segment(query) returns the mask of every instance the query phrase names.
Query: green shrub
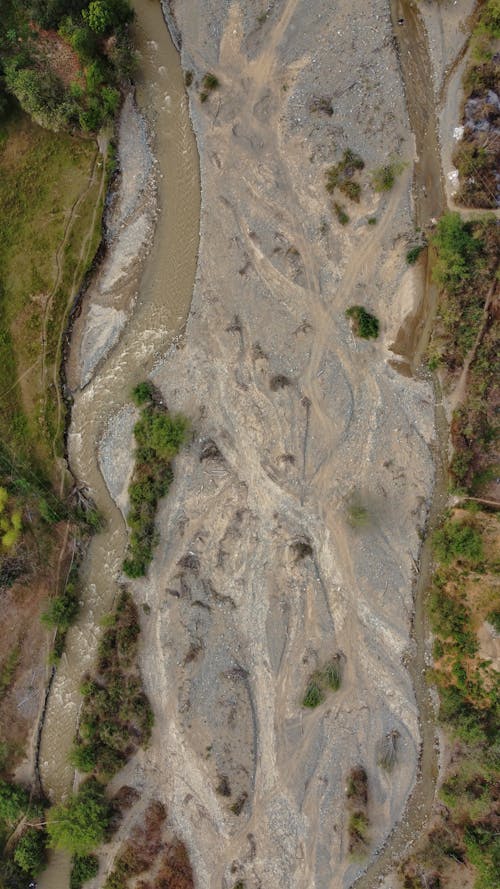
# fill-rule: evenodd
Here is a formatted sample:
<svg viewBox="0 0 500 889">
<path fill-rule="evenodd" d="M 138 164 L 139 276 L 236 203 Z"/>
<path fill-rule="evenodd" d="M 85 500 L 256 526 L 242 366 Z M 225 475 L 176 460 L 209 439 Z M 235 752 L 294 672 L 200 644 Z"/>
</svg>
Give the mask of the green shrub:
<svg viewBox="0 0 500 889">
<path fill-rule="evenodd" d="M 45 865 L 46 853 L 47 836 L 44 830 L 30 827 L 22 834 L 15 847 L 13 858 L 17 865 L 24 871 L 31 876 L 35 877 L 42 871 Z"/>
<path fill-rule="evenodd" d="M 361 192 L 361 187 L 359 183 L 351 180 L 346 180 L 339 185 L 339 190 L 344 194 L 351 200 L 357 203 L 359 203 Z"/>
<path fill-rule="evenodd" d="M 110 805 L 105 798 L 103 786 L 94 779 L 89 779 L 81 785 L 77 793 L 72 795 L 69 801 L 52 807 L 49 811 L 47 826 L 50 845 L 55 848 L 63 849 L 77 855 L 85 855 L 102 843 L 110 823 L 111 811 Z"/>
<path fill-rule="evenodd" d="M 377 224 L 377 217 L 369 217 L 367 221 L 368 225 L 373 226 Z"/>
<path fill-rule="evenodd" d="M 43 623 L 50 627 L 57 628 L 63 631 L 67 630 L 75 620 L 77 615 L 79 606 L 78 599 L 73 583 L 69 583 L 63 593 L 54 597 L 51 601 L 47 610 L 43 613 L 41 618 Z"/>
<path fill-rule="evenodd" d="M 219 87 L 219 80 L 214 74 L 209 72 L 205 74 L 202 83 L 204 90 L 208 92 L 212 91 Z"/>
<path fill-rule="evenodd" d="M 372 185 L 375 191 L 380 193 L 390 191 L 395 184 L 396 176 L 400 174 L 404 167 L 404 163 L 401 161 L 393 161 L 374 170 L 372 174 Z"/>
<path fill-rule="evenodd" d="M 154 389 L 152 384 L 148 381 L 143 381 L 135 386 L 132 392 L 132 397 L 135 404 L 140 407 L 141 406 L 152 401 Z"/>
<path fill-rule="evenodd" d="M 341 664 L 340 657 L 336 657 L 325 666 L 323 672 L 325 681 L 329 688 L 335 691 L 339 689 L 341 684 Z"/>
<path fill-rule="evenodd" d="M 311 680 L 308 685 L 302 703 L 305 708 L 314 708 L 320 705 L 324 699 L 324 694 L 320 686 L 317 681 Z"/>
<path fill-rule="evenodd" d="M 483 558 L 483 546 L 481 534 L 471 525 L 464 521 L 448 520 L 435 533 L 433 539 L 434 551 L 439 561 L 444 565 L 448 565 L 455 559 L 473 566 L 477 566 Z"/>
<path fill-rule="evenodd" d="M 351 306 L 346 311 L 346 316 L 352 320 L 356 335 L 362 338 L 377 338 L 379 333 L 379 320 L 362 306 Z"/>
<path fill-rule="evenodd" d="M 446 213 L 440 218 L 431 241 L 436 250 L 437 258 L 433 270 L 433 277 L 437 284 L 450 292 L 454 292 L 458 289 L 475 274 L 477 257 L 482 245 L 479 240 L 474 238 L 471 223 L 462 220 L 459 212 Z"/>
<path fill-rule="evenodd" d="M 98 858 L 94 855 L 74 855 L 72 859 L 72 867 L 70 877 L 70 889 L 81 889 L 84 883 L 97 875 L 99 868 L 99 863 Z"/>
<path fill-rule="evenodd" d="M 421 254 L 425 248 L 424 245 L 415 245 L 408 250 L 406 256 L 406 260 L 409 265 L 415 264 Z"/>
</svg>

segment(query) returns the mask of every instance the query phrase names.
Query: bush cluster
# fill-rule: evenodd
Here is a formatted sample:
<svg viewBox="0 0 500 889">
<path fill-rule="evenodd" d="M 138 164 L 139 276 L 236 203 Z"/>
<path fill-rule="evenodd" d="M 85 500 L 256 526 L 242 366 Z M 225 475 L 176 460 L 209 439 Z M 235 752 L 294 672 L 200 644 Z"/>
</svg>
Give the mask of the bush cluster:
<svg viewBox="0 0 500 889">
<path fill-rule="evenodd" d="M 315 671 L 311 676 L 308 682 L 302 702 L 303 707 L 312 709 L 320 705 L 325 699 L 326 694 L 329 690 L 333 691 L 337 691 L 340 687 L 342 675 L 342 667 L 341 656 L 337 654 L 320 669 Z"/>
<path fill-rule="evenodd" d="M 355 305 L 350 307 L 346 310 L 346 315 L 353 323 L 354 331 L 358 337 L 368 339 L 373 338 L 377 338 L 379 333 L 379 321 L 374 315 L 370 313 L 362 306 Z"/>
<path fill-rule="evenodd" d="M 111 820 L 111 807 L 104 794 L 104 786 L 94 778 L 90 778 L 82 784 L 77 792 L 71 796 L 68 802 L 54 806 L 49 810 L 47 827 L 49 836 L 49 843 L 52 847 L 62 849 L 79 856 L 85 856 L 103 842 Z"/>
<path fill-rule="evenodd" d="M 98 649 L 97 676 L 85 679 L 81 689 L 84 699 L 79 728 L 79 735 L 71 753 L 71 762 L 81 771 L 94 774 L 106 781 L 121 768 L 129 757 L 149 739 L 153 721 L 152 711 L 143 689 L 137 662 L 138 640 L 140 629 L 137 610 L 130 595 L 124 591 L 120 595 L 116 610 L 104 631 Z"/>
<path fill-rule="evenodd" d="M 135 402 L 144 405 L 141 416 L 134 428 L 136 444 L 134 473 L 129 489 L 130 506 L 127 521 L 131 532 L 127 556 L 123 565 L 124 573 L 129 577 L 134 578 L 144 576 L 152 559 L 154 548 L 157 542 L 155 519 L 158 502 L 167 493 L 173 478 L 171 462 L 186 439 L 189 426 L 185 416 L 168 414 L 166 409 L 152 400 L 153 390 L 146 382 L 135 388 L 133 395 Z"/>
<path fill-rule="evenodd" d="M 361 184 L 353 178 L 357 172 L 364 168 L 364 162 L 360 155 L 349 148 L 344 151 L 342 159 L 336 164 L 328 168 L 326 172 L 326 189 L 329 193 L 333 193 L 337 189 L 341 191 L 344 195 L 354 202 L 359 203 L 361 192 Z"/>
<path fill-rule="evenodd" d="M 119 105 L 121 80 L 130 76 L 133 58 L 127 28 L 133 14 L 128 0 L 91 0 L 85 3 L 74 0 L 52 0 L 47 3 L 40 0 L 26 4 L 13 0 L 7 0 L 7 26 L 0 41 L 0 59 L 4 72 L 6 89 L 15 96 L 22 108 L 44 127 L 55 130 L 63 128 L 77 128 L 87 132 L 97 132 L 107 120 L 113 118 Z M 69 85 L 62 77 L 50 48 L 51 42 L 57 55 L 57 40 L 62 41 L 73 52 L 79 69 Z M 42 40 L 40 29 L 45 29 Z"/>
</svg>

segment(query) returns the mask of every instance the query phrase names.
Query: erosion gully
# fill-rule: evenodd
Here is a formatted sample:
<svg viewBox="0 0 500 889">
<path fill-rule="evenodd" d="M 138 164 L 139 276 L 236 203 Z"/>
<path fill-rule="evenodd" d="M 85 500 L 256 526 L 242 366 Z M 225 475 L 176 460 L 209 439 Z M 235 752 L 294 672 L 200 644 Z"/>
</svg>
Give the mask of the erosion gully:
<svg viewBox="0 0 500 889">
<path fill-rule="evenodd" d="M 189 308 L 195 273 L 198 238 L 200 197 L 197 149 L 191 127 L 179 58 L 163 20 L 159 3 L 136 0 L 135 39 L 141 56 L 136 99 L 155 132 L 154 151 L 158 161 L 160 212 L 153 248 L 144 271 L 138 301 L 123 338 L 97 371 L 91 411 L 78 411 L 81 393 L 76 392 L 71 434 L 82 439 L 77 474 L 91 490 L 106 523 L 104 531 L 94 537 L 82 569 L 83 605 L 77 624 L 70 630 L 48 703 L 41 741 L 40 768 L 43 788 L 52 800 L 62 799 L 73 787 L 74 773 L 66 758 L 76 730 L 80 697 L 78 689 L 83 673 L 93 665 L 99 619 L 112 607 L 127 539 L 123 518 L 109 496 L 98 466 L 97 445 L 109 418 L 128 402 L 131 387 L 148 373 L 156 356 L 165 351 L 175 334 L 182 330 Z M 415 135 L 417 159 L 413 173 L 416 225 L 424 229 L 445 207 L 430 60 L 424 27 L 417 8 L 408 0 L 391 0 L 391 11 L 412 130 Z M 426 628 L 424 600 L 431 569 L 430 534 L 422 548 L 415 589 L 414 654 L 409 664 L 420 717 L 422 744 L 419 776 L 403 817 L 381 852 L 356 883 L 357 889 L 372 889 L 423 828 L 433 805 L 437 767 L 433 708 L 425 680 Z M 426 270 L 422 270 L 422 297 L 418 310 L 399 333 L 393 350 L 407 360 L 411 373 L 419 364 L 428 339 L 437 297 Z M 429 518 L 429 530 L 434 526 L 446 503 L 445 464 L 447 428 L 444 412 L 436 392 L 436 426 L 439 445 L 436 449 L 436 486 Z M 40 889 L 69 889 L 69 857 L 63 853 L 54 854 L 39 883 Z M 160 325 L 165 332 L 163 339 L 152 335 Z"/>
<path fill-rule="evenodd" d="M 127 542 L 126 528 L 121 513 L 112 502 L 99 469 L 97 447 L 108 421 L 130 398 L 131 387 L 148 375 L 156 358 L 164 353 L 185 324 L 193 291 L 199 236 L 200 193 L 198 153 L 191 124 L 180 59 L 164 21 L 160 4 L 144 0 L 135 0 L 135 44 L 139 52 L 139 69 L 137 79 L 137 102 L 153 133 L 153 151 L 157 159 L 159 213 L 152 249 L 145 266 L 134 312 L 120 341 L 99 368 L 94 379 L 94 398 L 81 409 L 83 394 L 75 391 L 69 440 L 69 459 L 76 476 L 88 487 L 105 521 L 104 530 L 92 539 L 81 573 L 83 603 L 78 620 L 68 633 L 65 652 L 58 667 L 49 698 L 42 731 L 39 762 L 43 790 L 52 801 L 61 801 L 74 785 L 74 771 L 68 762 L 68 755 L 75 733 L 81 699 L 79 687 L 83 673 L 92 667 L 96 652 L 99 621 L 112 607 L 117 592 L 121 565 Z M 69 855 L 55 852 L 39 882 L 39 889 L 69 889 Z M 71 347 L 79 355 L 79 342 L 72 342 Z M 79 442 L 77 451 L 70 442 Z"/>
</svg>

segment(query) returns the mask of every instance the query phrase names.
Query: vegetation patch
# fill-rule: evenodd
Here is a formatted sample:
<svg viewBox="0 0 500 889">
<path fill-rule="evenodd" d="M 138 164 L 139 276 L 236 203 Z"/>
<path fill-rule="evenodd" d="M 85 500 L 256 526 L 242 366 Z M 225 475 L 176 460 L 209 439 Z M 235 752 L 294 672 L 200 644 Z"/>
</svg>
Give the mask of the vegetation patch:
<svg viewBox="0 0 500 889">
<path fill-rule="evenodd" d="M 134 389 L 133 396 L 136 403 L 143 405 L 141 417 L 134 427 L 134 434 L 137 446 L 135 453 L 135 468 L 129 489 L 130 507 L 126 522 L 131 530 L 128 552 L 123 565 L 124 574 L 132 578 L 144 576 L 152 559 L 157 537 L 155 526 L 155 519 L 158 502 L 167 493 L 173 478 L 171 462 L 187 438 L 189 424 L 186 418 L 180 415 L 171 415 L 161 403 L 149 383 L 142 383 Z"/>
<path fill-rule="evenodd" d="M 306 708 L 313 709 L 323 703 L 329 691 L 336 691 L 340 688 L 342 676 L 342 659 L 340 654 L 336 654 L 320 669 L 315 671 L 309 679 L 302 702 L 302 706 Z"/>
<path fill-rule="evenodd" d="M 179 889 L 194 889 L 193 874 L 185 846 L 171 834 L 166 824 L 166 812 L 161 803 L 152 800 L 146 810 L 143 823 L 134 827 L 129 838 L 122 846 L 113 864 L 113 869 L 106 879 L 103 889 L 122 889 L 130 885 L 164 887 Z M 133 878 L 143 875 L 140 883 L 132 883 Z M 153 883 L 149 882 L 149 876 L 153 876 Z"/>
<path fill-rule="evenodd" d="M 373 189 L 377 192 L 381 193 L 391 191 L 394 185 L 397 177 L 404 168 L 404 163 L 401 161 L 394 161 L 381 166 L 373 171 L 371 176 Z"/>
<path fill-rule="evenodd" d="M 0 779 L 0 885 L 6 889 L 25 889 L 30 878 L 36 878 L 45 866 L 46 860 L 47 834 L 45 828 L 45 812 L 43 803 L 35 800 L 30 801 L 30 795 L 24 787 Z"/>
<path fill-rule="evenodd" d="M 356 173 L 364 168 L 364 162 L 360 155 L 359 155 L 349 148 L 344 151 L 342 159 L 336 164 L 328 168 L 326 172 L 326 189 L 331 195 L 337 189 L 354 202 L 359 203 L 361 192 L 361 184 L 354 178 Z"/>
<path fill-rule="evenodd" d="M 68 802 L 54 806 L 49 810 L 47 824 L 50 846 L 67 851 L 78 856 L 86 856 L 103 842 L 110 824 L 111 816 L 111 805 L 105 797 L 103 785 L 94 778 L 89 778 L 80 787 L 78 791 L 71 796 Z"/>
<path fill-rule="evenodd" d="M 21 106 L 40 125 L 53 130 L 77 128 L 85 132 L 96 132 L 115 115 L 120 101 L 119 87 L 122 80 L 129 77 L 133 66 L 133 59 L 127 26 L 134 14 L 127 0 L 91 0 L 85 3 L 78 0 L 60 0 L 56 2 L 4 0 L 2 28 L 0 39 L 0 61 L 5 74 L 5 89 L 14 95 Z"/>
<path fill-rule="evenodd" d="M 357 765 L 351 769 L 347 780 L 346 793 L 347 808 L 349 813 L 348 823 L 349 853 L 355 857 L 360 857 L 368 852 L 368 835 L 369 821 L 367 812 L 368 800 L 368 776 L 363 766 Z"/>
<path fill-rule="evenodd" d="M 460 403 L 452 419 L 451 434 L 454 454 L 450 469 L 454 483 L 458 488 L 476 496 L 488 490 L 498 473 L 498 454 L 496 448 L 496 361 L 498 353 L 498 334 L 493 307 L 497 281 L 498 257 L 500 253 L 500 226 L 494 217 L 472 222 L 462 221 L 458 213 L 448 213 L 440 220 L 431 242 L 435 255 L 433 275 L 441 289 L 436 322 L 429 350 L 431 367 L 439 367 L 445 389 L 454 384 L 467 359 L 469 363 L 467 378 L 468 398 Z"/>
<path fill-rule="evenodd" d="M 464 127 L 463 139 L 458 143 L 452 160 L 459 172 L 460 189 L 454 199 L 466 207 L 496 208 L 500 200 L 500 187 L 497 175 L 500 164 L 500 139 L 499 135 L 500 111 L 498 102 L 500 95 L 500 68 L 498 62 L 498 40 L 500 36 L 500 14 L 497 0 L 489 0 L 479 5 L 479 11 L 472 36 L 468 61 L 463 80 L 464 98 L 462 123 Z"/>
<path fill-rule="evenodd" d="M 378 337 L 379 331 L 379 321 L 375 316 L 366 310 L 363 306 L 356 305 L 349 307 L 346 311 L 346 316 L 352 321 L 353 329 L 356 335 L 362 338 L 369 339 L 374 339 Z"/>
<path fill-rule="evenodd" d="M 411 247 L 407 252 L 406 256 L 406 260 L 409 265 L 412 265 L 416 263 L 421 254 L 425 249 L 425 245 L 421 244 L 418 244 Z"/>
<path fill-rule="evenodd" d="M 115 612 L 108 620 L 98 648 L 98 659 L 96 676 L 85 678 L 81 689 L 84 696 L 78 736 L 71 754 L 71 761 L 80 771 L 92 773 L 104 782 L 112 777 L 137 750 L 148 742 L 153 722 L 153 715 L 147 698 L 143 690 L 138 664 L 138 642 L 140 631 L 137 609 L 130 595 L 124 590 L 120 595 Z"/>
</svg>

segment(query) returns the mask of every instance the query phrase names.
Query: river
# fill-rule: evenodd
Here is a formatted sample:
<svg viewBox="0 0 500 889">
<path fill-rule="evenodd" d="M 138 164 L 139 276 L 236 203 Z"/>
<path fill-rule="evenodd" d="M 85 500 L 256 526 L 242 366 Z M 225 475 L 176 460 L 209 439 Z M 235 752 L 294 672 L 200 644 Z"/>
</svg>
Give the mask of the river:
<svg viewBox="0 0 500 889">
<path fill-rule="evenodd" d="M 180 59 L 164 21 L 160 5 L 149 0 L 135 0 L 134 40 L 139 54 L 136 99 L 153 133 L 153 151 L 157 161 L 158 196 L 160 209 L 152 248 L 145 265 L 135 309 L 121 339 L 96 372 L 92 386 L 92 398 L 88 398 L 84 390 L 75 392 L 68 441 L 70 465 L 78 480 L 88 487 L 105 521 L 104 530 L 93 538 L 81 569 L 82 605 L 78 620 L 70 630 L 48 702 L 40 747 L 40 771 L 44 791 L 53 802 L 63 799 L 73 787 L 75 776 L 67 758 L 75 733 L 81 699 L 79 687 L 83 673 L 92 667 L 96 654 L 99 620 L 111 609 L 117 591 L 121 565 L 127 542 L 127 533 L 122 515 L 111 499 L 99 469 L 97 447 L 109 421 L 130 399 L 131 388 L 148 375 L 156 358 L 165 353 L 175 336 L 182 332 L 189 310 L 195 277 L 199 234 L 200 193 L 198 153 L 191 124 Z M 40 879 L 39 889 L 69 889 L 69 857 L 58 852 L 51 856 L 49 866 Z M 72 341 L 71 350 L 77 354 L 81 343 Z"/>
</svg>

